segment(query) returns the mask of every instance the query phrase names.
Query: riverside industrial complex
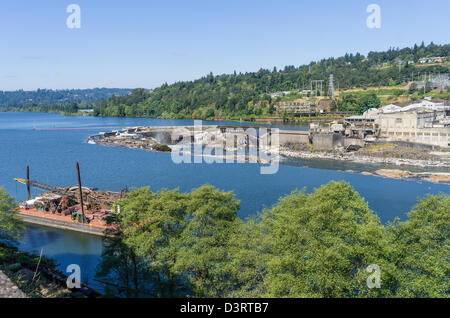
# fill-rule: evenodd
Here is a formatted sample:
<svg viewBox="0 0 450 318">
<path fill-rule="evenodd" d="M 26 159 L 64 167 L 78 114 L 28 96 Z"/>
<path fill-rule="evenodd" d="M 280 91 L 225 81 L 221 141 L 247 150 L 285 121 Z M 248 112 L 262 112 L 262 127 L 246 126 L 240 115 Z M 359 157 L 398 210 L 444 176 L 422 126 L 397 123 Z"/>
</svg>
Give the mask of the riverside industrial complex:
<svg viewBox="0 0 450 318">
<path fill-rule="evenodd" d="M 361 148 L 374 143 L 400 143 L 404 146 L 428 150 L 450 149 L 450 106 L 428 100 L 423 101 L 403 107 L 392 104 L 370 109 L 360 116 L 352 116 L 329 122 L 311 122 L 309 131 L 289 130 L 278 130 L 280 146 L 285 146 L 299 144 L 312 144 L 314 149 L 326 151 L 341 148 L 357 147 Z M 151 150 L 160 150 L 161 144 L 168 145 L 174 145 L 180 141 L 180 126 L 169 127 L 132 127 L 126 128 L 121 131 L 103 132 L 89 138 L 88 143 L 100 143 L 115 146 L 121 146 Z M 210 125 L 201 127 L 200 136 L 193 126 L 183 127 L 188 133 L 192 139 L 207 145 L 222 143 L 228 138 L 223 134 L 230 133 L 237 135 L 234 147 L 245 146 L 251 142 L 251 138 L 243 136 L 254 126 L 238 126 Z M 268 127 L 264 133 L 271 135 L 275 130 Z M 292 105 L 292 107 L 300 107 L 304 108 L 304 106 Z"/>
</svg>

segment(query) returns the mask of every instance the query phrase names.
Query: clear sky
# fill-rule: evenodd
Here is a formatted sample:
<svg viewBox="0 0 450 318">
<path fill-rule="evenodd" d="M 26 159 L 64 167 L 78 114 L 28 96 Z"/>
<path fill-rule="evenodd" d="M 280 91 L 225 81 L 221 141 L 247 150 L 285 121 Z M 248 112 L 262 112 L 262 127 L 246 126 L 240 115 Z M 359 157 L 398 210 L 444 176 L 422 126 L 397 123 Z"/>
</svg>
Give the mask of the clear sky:
<svg viewBox="0 0 450 318">
<path fill-rule="evenodd" d="M 363 54 L 395 47 L 412 46 L 423 41 L 441 44 L 450 43 L 450 0 L 323 0 L 319 1 L 287 0 L 130 0 L 126 1 L 108 0 L 0 0 L 0 90 L 51 88 L 55 89 L 72 88 L 117 87 L 133 88 L 138 87 L 153 88 L 165 82 L 196 79 L 210 72 L 215 74 L 256 71 L 261 68 L 283 67 L 287 65 L 300 65 L 327 57 L 359 52 Z M 66 27 L 67 6 L 74 3 L 81 7 L 81 29 L 70 29 Z M 377 3 L 381 9 L 381 29 L 369 29 L 366 24 L 368 4 Z"/>
</svg>

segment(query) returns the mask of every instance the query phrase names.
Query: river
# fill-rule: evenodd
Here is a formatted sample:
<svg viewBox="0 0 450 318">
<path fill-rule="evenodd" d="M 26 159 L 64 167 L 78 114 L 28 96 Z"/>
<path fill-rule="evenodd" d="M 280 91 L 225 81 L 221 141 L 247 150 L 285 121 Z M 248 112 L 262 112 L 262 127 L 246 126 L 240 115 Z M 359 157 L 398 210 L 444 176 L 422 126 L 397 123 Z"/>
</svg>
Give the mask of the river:
<svg viewBox="0 0 450 318">
<path fill-rule="evenodd" d="M 384 224 L 397 218 L 406 219 L 406 213 L 415 205 L 417 198 L 430 193 L 449 192 L 448 186 L 424 182 L 404 181 L 350 173 L 343 170 L 371 171 L 382 167 L 377 165 L 365 166 L 353 163 L 318 160 L 283 160 L 278 172 L 272 175 L 261 175 L 259 165 L 249 163 L 231 164 L 176 164 L 172 162 L 170 154 L 86 144 L 87 137 L 104 130 L 98 127 L 118 127 L 142 125 L 193 125 L 193 120 L 172 120 L 129 118 L 101 118 L 86 116 L 64 116 L 57 114 L 31 113 L 0 113 L 0 186 L 4 186 L 8 192 L 18 200 L 26 200 L 26 187 L 13 181 L 15 177 L 25 177 L 26 166 L 30 165 L 31 179 L 56 186 L 63 187 L 76 184 L 75 161 L 79 162 L 84 186 L 106 190 L 119 191 L 126 186 L 131 187 L 149 186 L 155 191 L 164 188 L 178 188 L 184 192 L 208 183 L 227 191 L 232 190 L 241 201 L 240 217 L 245 218 L 273 205 L 278 198 L 304 186 L 309 191 L 332 180 L 346 180 L 368 201 L 370 208 L 376 212 Z M 27 226 L 27 230 L 20 242 L 21 249 L 38 253 L 42 248 L 44 254 L 55 259 L 60 265 L 60 270 L 65 270 L 66 266 L 73 263 L 81 266 L 84 281 L 91 281 L 101 253 L 101 238 L 94 236 L 38 226 Z M 282 128 L 305 130 L 305 126 L 277 126 Z M 59 130 L 54 128 L 84 128 L 75 130 Z M 33 196 L 41 192 L 33 189 Z M 211 121 L 203 124 L 218 124 Z M 42 128 L 53 128 L 49 130 L 39 130 Z"/>
</svg>

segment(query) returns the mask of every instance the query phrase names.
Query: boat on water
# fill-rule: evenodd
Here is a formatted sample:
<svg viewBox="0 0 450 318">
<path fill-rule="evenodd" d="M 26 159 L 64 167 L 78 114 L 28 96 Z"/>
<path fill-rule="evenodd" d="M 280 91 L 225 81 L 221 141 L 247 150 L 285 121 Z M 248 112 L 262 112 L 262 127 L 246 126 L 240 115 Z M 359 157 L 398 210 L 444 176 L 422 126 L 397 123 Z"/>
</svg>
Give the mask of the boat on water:
<svg viewBox="0 0 450 318">
<path fill-rule="evenodd" d="M 80 176 L 78 186 L 74 186 L 65 188 L 56 187 L 33 180 L 29 180 L 29 169 L 27 166 L 27 179 L 15 178 L 15 181 L 26 185 L 28 190 L 28 200 L 19 203 L 18 215 L 26 222 L 58 228 L 100 235 L 105 235 L 106 230 L 113 227 L 106 225 L 106 217 L 114 213 L 112 208 L 115 201 L 122 197 L 123 191 L 120 193 L 108 191 L 99 191 L 86 187 L 82 187 Z M 31 199 L 30 193 L 31 186 L 46 191 Z M 79 171 L 78 164 L 76 169 Z"/>
<path fill-rule="evenodd" d="M 83 204 L 83 209 L 81 208 L 80 201 L 74 193 L 73 194 L 73 187 L 63 191 L 58 192 L 50 191 L 42 194 L 30 200 L 19 203 L 19 216 L 26 222 L 64 229 L 95 234 L 99 235 L 103 235 L 106 230 L 111 227 L 106 224 L 105 218 L 112 213 L 112 205 L 106 205 L 95 201 L 95 197 L 112 196 L 111 201 L 119 198 L 119 194 L 106 192 L 95 192 L 88 188 L 83 188 L 83 196 L 85 200 Z"/>
</svg>

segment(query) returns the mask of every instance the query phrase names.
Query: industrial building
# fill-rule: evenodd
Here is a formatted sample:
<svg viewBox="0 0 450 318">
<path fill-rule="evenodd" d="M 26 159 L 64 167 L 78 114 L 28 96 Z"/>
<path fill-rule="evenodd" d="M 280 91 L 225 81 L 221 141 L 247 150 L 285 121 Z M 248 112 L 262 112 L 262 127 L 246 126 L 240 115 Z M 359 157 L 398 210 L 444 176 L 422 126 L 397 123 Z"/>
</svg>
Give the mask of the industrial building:
<svg viewBox="0 0 450 318">
<path fill-rule="evenodd" d="M 378 109 L 370 109 L 361 116 L 354 116 L 346 118 L 344 127 L 346 136 L 353 137 L 366 138 L 370 135 L 382 141 L 399 141 L 424 144 L 445 148 L 450 147 L 450 106 L 446 106 L 442 103 L 435 103 L 429 100 L 425 100 L 403 107 L 395 105 L 386 105 Z"/>
<path fill-rule="evenodd" d="M 450 106 L 444 106 L 443 104 L 433 103 L 430 101 L 422 101 L 424 102 L 414 104 L 394 110 L 391 108 L 387 111 L 381 111 L 377 117 L 377 121 L 379 129 L 379 138 L 389 141 L 403 141 L 438 146 L 444 148 L 450 147 Z"/>
</svg>

